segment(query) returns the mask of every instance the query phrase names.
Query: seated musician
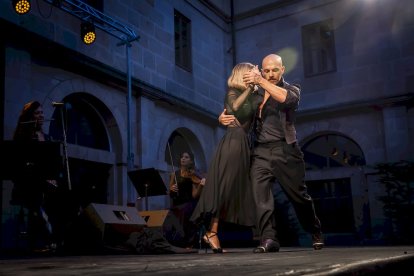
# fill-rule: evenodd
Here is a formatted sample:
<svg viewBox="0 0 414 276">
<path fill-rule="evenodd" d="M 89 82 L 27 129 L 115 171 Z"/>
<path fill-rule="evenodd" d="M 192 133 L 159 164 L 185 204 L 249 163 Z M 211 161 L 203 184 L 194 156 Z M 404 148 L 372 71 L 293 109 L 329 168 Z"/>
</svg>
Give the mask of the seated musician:
<svg viewBox="0 0 414 276">
<path fill-rule="evenodd" d="M 196 247 L 197 243 L 197 227 L 193 222 L 189 220 L 196 205 L 206 179 L 199 173 L 195 167 L 193 153 L 186 151 L 180 154 L 180 168 L 171 173 L 169 184 L 169 194 L 172 201 L 171 207 L 171 211 L 179 220 L 181 231 L 172 233 L 167 231 L 167 238 L 172 245 L 183 247 Z"/>
</svg>

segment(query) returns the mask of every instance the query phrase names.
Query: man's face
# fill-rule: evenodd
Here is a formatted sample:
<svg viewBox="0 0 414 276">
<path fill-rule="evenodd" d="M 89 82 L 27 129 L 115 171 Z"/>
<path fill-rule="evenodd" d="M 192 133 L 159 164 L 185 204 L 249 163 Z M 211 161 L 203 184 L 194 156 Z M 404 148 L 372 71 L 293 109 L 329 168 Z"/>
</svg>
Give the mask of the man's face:
<svg viewBox="0 0 414 276">
<path fill-rule="evenodd" d="M 285 68 L 278 60 L 270 59 L 268 59 L 263 61 L 262 66 L 262 70 L 261 68 L 262 75 L 265 79 L 274 84 L 277 84 L 281 79 L 283 75 Z"/>
</svg>

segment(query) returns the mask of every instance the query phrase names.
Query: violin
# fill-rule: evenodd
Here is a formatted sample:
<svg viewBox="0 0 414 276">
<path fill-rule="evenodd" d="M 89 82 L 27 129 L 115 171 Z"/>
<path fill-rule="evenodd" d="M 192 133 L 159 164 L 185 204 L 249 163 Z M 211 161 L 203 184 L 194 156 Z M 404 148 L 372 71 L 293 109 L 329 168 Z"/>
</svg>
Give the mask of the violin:
<svg viewBox="0 0 414 276">
<path fill-rule="evenodd" d="M 194 169 L 190 169 L 182 172 L 182 177 L 187 178 L 191 178 L 192 182 L 195 184 L 200 184 L 200 183 L 203 178 L 203 176 Z"/>
</svg>

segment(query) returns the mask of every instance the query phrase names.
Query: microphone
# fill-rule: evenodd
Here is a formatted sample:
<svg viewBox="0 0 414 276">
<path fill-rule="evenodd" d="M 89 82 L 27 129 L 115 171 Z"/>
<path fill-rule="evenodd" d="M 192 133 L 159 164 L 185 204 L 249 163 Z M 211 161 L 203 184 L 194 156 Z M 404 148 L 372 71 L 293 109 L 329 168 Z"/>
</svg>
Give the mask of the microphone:
<svg viewBox="0 0 414 276">
<path fill-rule="evenodd" d="M 54 107 L 58 107 L 63 106 L 66 104 L 62 102 L 52 102 L 52 106 Z"/>
</svg>

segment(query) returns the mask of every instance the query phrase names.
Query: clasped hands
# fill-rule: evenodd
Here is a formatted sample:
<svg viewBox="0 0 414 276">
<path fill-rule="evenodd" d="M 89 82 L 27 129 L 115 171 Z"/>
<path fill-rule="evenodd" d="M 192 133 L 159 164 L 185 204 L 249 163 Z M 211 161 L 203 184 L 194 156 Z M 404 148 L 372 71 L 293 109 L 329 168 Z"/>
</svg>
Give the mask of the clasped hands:
<svg viewBox="0 0 414 276">
<path fill-rule="evenodd" d="M 258 85 L 262 77 L 260 71 L 258 67 L 258 65 L 256 65 L 253 70 L 250 70 L 243 75 L 243 81 L 248 85 L 254 85 L 254 86 Z M 218 119 L 221 125 L 227 126 L 235 122 L 236 119 L 234 115 L 232 115 L 226 114 L 226 109 L 224 109 L 222 113 L 220 115 Z M 254 87 L 254 91 L 256 91 L 258 87 Z"/>
<path fill-rule="evenodd" d="M 253 68 L 255 69 L 250 70 L 247 72 L 243 74 L 243 81 L 248 85 L 258 85 L 262 77 L 260 71 L 258 67 L 258 65 L 257 65 Z"/>
</svg>

